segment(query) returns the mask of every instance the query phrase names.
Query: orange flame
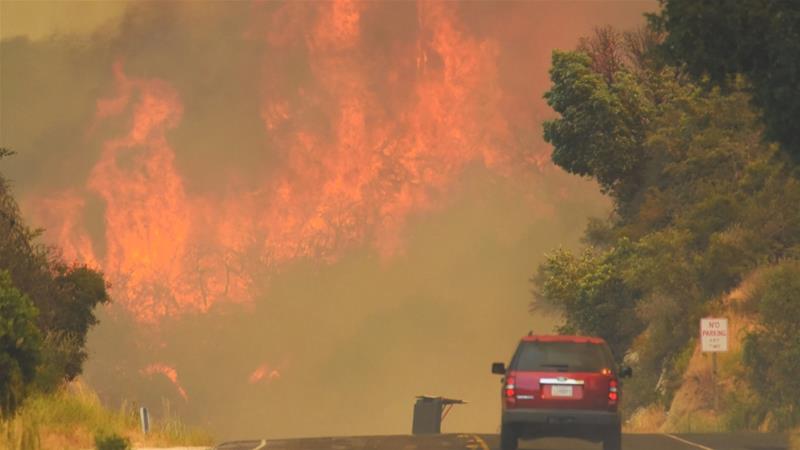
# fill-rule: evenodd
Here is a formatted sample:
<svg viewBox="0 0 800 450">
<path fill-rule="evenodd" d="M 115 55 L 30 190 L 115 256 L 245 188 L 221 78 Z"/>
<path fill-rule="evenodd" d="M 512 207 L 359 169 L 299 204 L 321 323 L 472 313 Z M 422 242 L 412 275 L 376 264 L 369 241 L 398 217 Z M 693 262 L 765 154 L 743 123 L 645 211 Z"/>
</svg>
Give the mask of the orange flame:
<svg viewBox="0 0 800 450">
<path fill-rule="evenodd" d="M 53 197 L 60 207 L 44 203 L 39 207 L 54 213 L 38 215 L 52 230 L 68 257 L 100 266 L 111 280 L 113 297 L 140 320 L 152 322 L 189 311 L 206 311 L 217 302 L 250 302 L 255 267 L 275 268 L 301 257 L 333 262 L 349 248 L 370 244 L 386 258 L 402 250 L 403 228 L 409 216 L 438 208 L 464 169 L 476 163 L 504 174 L 521 161 L 530 164 L 530 156 L 512 155 L 507 122 L 497 111 L 504 100 L 497 77 L 497 50 L 492 42 L 468 36 L 449 3 L 418 3 L 416 40 L 396 43 L 396 56 L 376 64 L 367 54 L 369 38 L 362 35 L 364 13 L 380 5 L 342 0 L 329 3 L 288 3 L 270 12 L 266 42 L 278 52 L 305 52 L 310 79 L 299 86 L 289 75 L 264 64 L 261 116 L 267 137 L 284 153 L 284 166 L 260 186 L 235 190 L 226 198 L 202 198 L 188 194 L 174 162 L 175 152 L 167 138 L 168 131 L 180 125 L 184 107 L 175 89 L 166 81 L 128 76 L 119 62 L 113 67 L 115 93 L 98 101 L 90 138 L 102 124 L 120 117 L 128 120 L 127 132 L 104 143 L 102 154 L 91 172 L 86 186 L 105 203 L 105 238 L 103 254 L 96 254 L 79 218 L 84 200 L 74 192 Z"/>
<path fill-rule="evenodd" d="M 162 363 L 154 363 L 141 370 L 141 374 L 151 376 L 155 374 L 159 374 L 163 375 L 174 385 L 178 392 L 184 400 L 188 401 L 188 396 L 186 392 L 179 382 L 177 372 L 174 368 Z"/>
<path fill-rule="evenodd" d="M 87 185 L 106 202 L 105 224 L 106 246 L 103 267 L 111 279 L 116 300 L 121 302 L 139 318 L 147 321 L 189 310 L 206 311 L 214 301 L 222 298 L 243 299 L 247 281 L 240 277 L 232 277 L 225 258 L 201 253 L 196 242 L 201 241 L 198 233 L 207 213 L 199 201 L 187 198 L 181 177 L 173 165 L 174 153 L 164 134 L 178 124 L 182 114 L 182 105 L 174 89 L 162 81 L 130 78 L 124 74 L 120 62 L 114 66 L 117 94 L 111 98 L 97 101 L 97 120 L 104 120 L 129 110 L 131 119 L 127 135 L 106 142 L 100 159 L 93 169 Z"/>
<path fill-rule="evenodd" d="M 41 221 L 52 225 L 48 229 L 49 236 L 59 243 L 62 256 L 68 261 L 80 261 L 92 267 L 100 267 L 95 257 L 92 242 L 88 234 L 84 229 L 81 218 L 85 205 L 85 200 L 74 189 L 63 192 L 38 198 L 34 204 L 31 213 Z"/>
<path fill-rule="evenodd" d="M 276 369 L 271 369 L 266 362 L 258 367 L 252 372 L 248 378 L 249 384 L 255 384 L 262 381 L 270 382 L 281 377 L 281 373 Z"/>
</svg>

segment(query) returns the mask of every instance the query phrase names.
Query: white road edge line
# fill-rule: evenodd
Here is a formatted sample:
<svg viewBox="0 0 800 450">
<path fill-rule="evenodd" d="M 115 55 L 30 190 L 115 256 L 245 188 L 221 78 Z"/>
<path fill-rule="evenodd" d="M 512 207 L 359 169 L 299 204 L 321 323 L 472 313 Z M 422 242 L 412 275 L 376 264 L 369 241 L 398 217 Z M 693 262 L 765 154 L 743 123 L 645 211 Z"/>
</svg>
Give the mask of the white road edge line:
<svg viewBox="0 0 800 450">
<path fill-rule="evenodd" d="M 666 434 L 665 432 L 664 436 L 668 437 L 688 445 L 704 450 L 715 450 L 711 448 L 700 444 L 689 441 L 671 434 Z"/>
<path fill-rule="evenodd" d="M 253 450 L 261 450 L 267 447 L 267 443 L 266 440 L 262 440 L 260 443 L 260 445 Z"/>
</svg>

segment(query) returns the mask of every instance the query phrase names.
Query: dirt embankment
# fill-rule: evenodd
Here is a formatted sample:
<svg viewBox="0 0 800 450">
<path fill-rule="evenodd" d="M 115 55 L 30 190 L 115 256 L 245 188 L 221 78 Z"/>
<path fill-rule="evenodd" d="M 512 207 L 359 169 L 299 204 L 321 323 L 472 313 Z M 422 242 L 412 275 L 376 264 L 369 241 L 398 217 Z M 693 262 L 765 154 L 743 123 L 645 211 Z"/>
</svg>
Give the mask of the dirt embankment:
<svg viewBox="0 0 800 450">
<path fill-rule="evenodd" d="M 625 425 L 627 430 L 633 432 L 703 432 L 722 431 L 728 429 L 736 420 L 743 403 L 753 394 L 743 380 L 742 347 L 743 340 L 747 333 L 754 325 L 754 319 L 743 311 L 742 305 L 748 297 L 758 275 L 754 274 L 746 279 L 739 287 L 725 296 L 711 315 L 728 318 L 729 336 L 729 351 L 717 354 L 717 369 L 715 374 L 713 368 L 713 355 L 701 352 L 699 340 L 694 344 L 694 348 L 683 375 L 683 382 L 676 392 L 667 410 L 659 404 L 638 410 Z M 766 423 L 761 426 L 766 428 L 770 425 Z"/>
</svg>

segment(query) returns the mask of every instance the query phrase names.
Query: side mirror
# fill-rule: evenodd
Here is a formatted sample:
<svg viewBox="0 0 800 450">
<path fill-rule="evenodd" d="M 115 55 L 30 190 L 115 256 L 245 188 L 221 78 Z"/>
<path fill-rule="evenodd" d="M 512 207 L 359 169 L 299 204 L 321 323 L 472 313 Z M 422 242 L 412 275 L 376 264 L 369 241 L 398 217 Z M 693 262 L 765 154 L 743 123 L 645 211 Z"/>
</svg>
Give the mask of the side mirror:
<svg viewBox="0 0 800 450">
<path fill-rule="evenodd" d="M 633 370 L 631 367 L 627 366 L 622 366 L 619 373 L 620 378 L 629 378 L 633 376 Z"/>
<path fill-rule="evenodd" d="M 500 362 L 496 362 L 492 364 L 492 373 L 495 374 L 503 375 L 506 373 L 506 369 L 504 363 Z"/>
</svg>

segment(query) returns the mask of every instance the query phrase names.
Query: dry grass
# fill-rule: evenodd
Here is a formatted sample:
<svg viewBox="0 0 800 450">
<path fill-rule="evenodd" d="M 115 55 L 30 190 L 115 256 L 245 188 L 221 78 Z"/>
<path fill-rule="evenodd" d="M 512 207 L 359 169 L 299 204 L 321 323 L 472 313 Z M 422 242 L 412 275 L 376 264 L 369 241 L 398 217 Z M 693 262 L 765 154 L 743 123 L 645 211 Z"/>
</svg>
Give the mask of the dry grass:
<svg viewBox="0 0 800 450">
<path fill-rule="evenodd" d="M 714 378 L 712 374 L 711 356 L 701 353 L 697 347 L 692 355 L 684 375 L 682 385 L 675 394 L 671 403 L 667 420 L 663 424 L 661 431 L 672 432 L 701 432 L 720 431 L 720 422 L 713 410 Z M 723 390 L 720 386 L 718 393 L 721 397 Z M 719 378 L 723 378 L 722 373 Z"/>
<path fill-rule="evenodd" d="M 49 395 L 34 395 L 26 403 L 18 415 L 13 419 L 0 425 L 0 450 L 86 449 L 93 448 L 95 434 L 99 432 L 111 432 L 129 438 L 135 446 L 198 446 L 211 445 L 213 440 L 209 433 L 197 428 L 185 425 L 176 418 L 167 415 L 162 419 L 153 421 L 150 433 L 146 436 L 141 433 L 135 411 L 125 407 L 117 411 L 108 410 L 100 402 L 96 394 L 81 383 L 72 383 L 69 387 Z"/>
<path fill-rule="evenodd" d="M 629 433 L 652 433 L 659 432 L 667 418 L 666 412 L 662 407 L 655 405 L 637 410 L 625 423 L 623 427 L 624 432 Z"/>
<path fill-rule="evenodd" d="M 669 409 L 669 414 L 660 431 L 673 432 L 706 432 L 723 431 L 731 424 L 731 416 L 737 411 L 725 411 L 725 398 L 730 398 L 732 393 L 738 393 L 740 397 L 747 393 L 746 385 L 742 380 L 743 367 L 741 358 L 743 337 L 753 328 L 753 318 L 748 314 L 744 305 L 747 301 L 758 277 L 757 272 L 744 280 L 739 287 L 722 299 L 722 310 L 715 314 L 729 319 L 729 351 L 717 355 L 718 361 L 716 381 L 712 373 L 712 355 L 701 353 L 699 342 L 692 353 L 683 376 L 683 383 L 674 396 Z M 713 408 L 715 383 L 722 412 L 715 412 Z"/>
<path fill-rule="evenodd" d="M 790 439 L 789 450 L 800 450 L 800 428 L 796 428 L 793 432 L 790 433 Z"/>
</svg>

